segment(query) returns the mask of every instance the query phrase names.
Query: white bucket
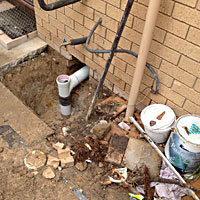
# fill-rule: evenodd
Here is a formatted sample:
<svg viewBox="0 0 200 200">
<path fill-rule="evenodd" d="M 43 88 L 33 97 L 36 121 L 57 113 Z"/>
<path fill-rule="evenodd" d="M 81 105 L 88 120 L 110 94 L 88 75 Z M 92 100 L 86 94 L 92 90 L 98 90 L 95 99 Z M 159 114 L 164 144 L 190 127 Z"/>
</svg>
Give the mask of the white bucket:
<svg viewBox="0 0 200 200">
<path fill-rule="evenodd" d="M 151 138 L 154 142 L 159 143 L 164 143 L 167 139 L 176 119 L 176 118 L 175 114 L 171 108 L 163 104 L 153 104 L 146 107 L 146 108 L 142 110 L 141 115 L 141 120 L 144 126 L 145 131 Z M 157 119 L 160 114 L 164 113 L 161 119 Z M 153 125 L 150 125 L 152 121 L 156 124 Z"/>
<path fill-rule="evenodd" d="M 190 172 L 194 171 L 200 164 L 200 118 L 199 116 L 189 115 L 184 115 L 177 120 L 175 127 L 175 131 L 171 133 L 171 134 L 165 147 L 165 154 L 169 161 L 178 169 L 183 173 Z M 196 127 L 195 129 L 193 128 Z M 197 130 L 196 132 L 194 131 Z"/>
</svg>

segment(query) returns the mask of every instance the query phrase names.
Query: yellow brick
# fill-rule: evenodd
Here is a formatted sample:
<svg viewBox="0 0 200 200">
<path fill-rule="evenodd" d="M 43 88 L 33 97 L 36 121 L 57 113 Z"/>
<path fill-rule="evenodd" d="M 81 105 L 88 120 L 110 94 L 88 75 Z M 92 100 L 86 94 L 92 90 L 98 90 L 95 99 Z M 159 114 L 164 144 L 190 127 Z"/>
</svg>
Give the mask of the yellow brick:
<svg viewBox="0 0 200 200">
<path fill-rule="evenodd" d="M 92 53 L 88 52 L 85 47 L 85 45 L 76 45 L 75 48 L 80 52 L 89 58 L 92 59 Z"/>
<path fill-rule="evenodd" d="M 108 71 L 107 78 L 110 82 L 111 82 L 116 86 L 123 90 L 124 90 L 125 86 L 125 82 L 119 78 L 109 72 Z"/>
<path fill-rule="evenodd" d="M 114 6 L 120 8 L 120 2 L 122 1 L 118 0 L 105 0 L 105 2 L 106 2 L 113 5 Z"/>
<path fill-rule="evenodd" d="M 180 37 L 185 38 L 186 35 L 188 30 L 189 26 L 184 23 L 163 14 L 159 13 L 157 19 L 156 25 L 162 29 L 163 29 Z"/>
<path fill-rule="evenodd" d="M 135 66 L 136 62 L 136 58 L 133 56 L 129 54 L 122 53 L 118 53 L 117 56 L 124 61 L 131 65 Z"/>
<path fill-rule="evenodd" d="M 196 10 L 192 8 L 190 8 L 186 6 L 176 3 L 175 4 L 175 5 L 173 13 L 173 17 L 181 21 L 185 22 L 198 28 L 200 27 L 200 15 L 199 11 Z"/>
<path fill-rule="evenodd" d="M 84 17 L 84 26 L 90 30 L 92 29 L 95 24 L 96 23 L 92 20 L 86 17 Z M 106 28 L 102 26 L 98 26 L 96 30 L 95 29 L 95 33 L 96 33 L 102 36 L 103 37 L 105 37 L 106 32 Z"/>
<path fill-rule="evenodd" d="M 160 12 L 165 13 L 163 14 L 171 15 L 173 8 L 174 2 L 170 0 L 162 0 L 161 3 L 160 8 Z M 144 5 L 148 6 L 149 4 L 149 0 L 138 0 L 138 2 Z"/>
<path fill-rule="evenodd" d="M 173 84 L 172 89 L 179 94 L 180 94 L 189 100 L 198 105 L 200 105 L 200 93 L 197 92 L 191 88 L 190 88 L 183 84 L 175 80 Z"/>
<path fill-rule="evenodd" d="M 73 4 L 73 9 L 78 12 L 91 19 L 94 19 L 94 9 L 91 8 L 87 6 L 82 3 L 77 3 Z"/>
<path fill-rule="evenodd" d="M 84 63 L 85 63 L 85 57 L 82 53 L 77 50 L 72 46 L 68 46 L 68 49 L 69 53 L 70 53 L 79 60 Z"/>
<path fill-rule="evenodd" d="M 132 76 L 133 78 L 135 70 L 135 69 L 136 68 L 131 65 L 127 64 L 126 73 Z"/>
<path fill-rule="evenodd" d="M 200 115 L 200 111 L 199 106 L 198 106 L 190 101 L 188 100 L 186 100 L 186 101 L 183 108 L 187 111 L 188 111 L 188 113 L 199 115 Z"/>
<path fill-rule="evenodd" d="M 40 24 L 38 25 L 43 26 L 43 22 L 42 18 L 41 18 L 38 16 L 36 16 L 36 20 L 37 24 Z"/>
<path fill-rule="evenodd" d="M 198 1 L 197 8 L 199 11 L 200 9 L 200 1 Z"/>
<path fill-rule="evenodd" d="M 132 78 L 133 80 L 132 76 L 129 75 L 123 71 L 118 68 L 115 68 L 114 73 L 114 75 L 122 80 L 127 83 L 130 84 L 132 83 Z"/>
<path fill-rule="evenodd" d="M 191 7 L 195 7 L 196 5 L 197 0 L 177 0 L 175 1 L 186 5 Z"/>
<path fill-rule="evenodd" d="M 43 26 L 42 28 L 39 24 L 37 24 L 37 28 L 38 32 L 45 36 L 47 39 L 50 39 L 50 31 L 46 30 Z"/>
<path fill-rule="evenodd" d="M 152 53 L 153 52 L 155 54 L 160 56 L 161 57 L 174 64 L 177 64 L 180 56 L 180 54 L 173 50 L 155 41 L 152 41 L 152 44 L 150 49 Z"/>
<path fill-rule="evenodd" d="M 37 8 L 35 8 L 35 15 L 38 16 L 47 22 L 49 21 L 49 20 L 47 12 L 44 11 Z"/>
<path fill-rule="evenodd" d="M 194 44 L 199 45 L 200 47 L 200 30 L 192 27 L 190 27 L 187 37 L 187 40 L 193 43 Z"/>
<path fill-rule="evenodd" d="M 79 38 L 83 37 L 82 36 L 81 34 L 73 30 L 68 27 L 65 27 L 65 33 L 70 36 L 70 37 L 74 39 Z"/>
<path fill-rule="evenodd" d="M 111 49 L 112 43 L 102 37 L 97 34 L 95 34 L 94 38 L 94 42 L 104 49 Z"/>
<path fill-rule="evenodd" d="M 78 22 L 83 25 L 83 15 L 78 13 L 79 12 L 77 12 L 73 10 L 69 7 L 65 7 L 65 15 L 71 18 L 72 19 L 73 19 L 77 22 Z"/>
<path fill-rule="evenodd" d="M 199 63 L 192 60 L 184 56 L 181 56 L 180 63 L 179 62 L 179 67 L 192 74 L 200 78 L 200 65 Z"/>
<path fill-rule="evenodd" d="M 142 19 L 145 19 L 146 18 L 147 8 L 147 7 L 140 4 L 136 2 L 132 4 L 134 5 L 133 6 L 131 10 L 131 14 L 133 14 L 133 15 Z"/>
<path fill-rule="evenodd" d="M 173 89 L 167 87 L 162 84 L 160 84 L 160 88 L 159 93 L 166 98 L 170 100 L 174 103 L 180 106 L 181 107 L 182 107 L 185 100 L 185 98 L 181 95 L 177 93 L 179 92 L 172 90 Z"/>
<path fill-rule="evenodd" d="M 107 4 L 106 15 L 120 22 L 123 14 L 123 11 L 118 9 L 118 8 L 115 7 L 109 4 Z"/>
<path fill-rule="evenodd" d="M 79 33 L 83 36 L 88 36 L 90 31 L 86 28 L 80 24 L 76 22 L 75 23 L 75 31 Z"/>
<path fill-rule="evenodd" d="M 57 20 L 66 25 L 72 29 L 74 28 L 74 21 L 70 18 L 59 12 L 57 14 Z"/>
<path fill-rule="evenodd" d="M 189 57 L 199 62 L 200 62 L 200 47 L 197 46 L 188 42 L 187 41 L 177 37 L 173 35 L 168 33 L 166 37 L 165 42 L 164 44 L 169 47 Z"/>
<path fill-rule="evenodd" d="M 167 32 L 157 27 L 156 26 L 154 31 L 153 38 L 153 39 L 158 41 L 162 43 L 163 43 L 166 33 Z M 133 29 L 141 33 L 143 33 L 143 32 L 145 21 L 138 18 L 135 18 L 134 20 Z"/>
<path fill-rule="evenodd" d="M 199 92 L 200 92 L 200 79 L 198 78 L 195 84 L 194 89 Z"/>
<path fill-rule="evenodd" d="M 117 31 L 118 27 L 118 22 L 107 16 L 102 14 L 102 13 L 95 11 L 95 22 L 96 22 L 100 19 L 98 18 L 102 18 L 102 22 L 100 26 L 102 25 L 103 26 L 115 32 Z"/>
<path fill-rule="evenodd" d="M 173 103 L 169 100 L 168 99 L 166 105 L 172 108 L 175 113 L 177 117 L 181 117 L 180 116 L 188 114 L 188 112 L 182 108 L 177 105 Z"/>
<path fill-rule="evenodd" d="M 155 69 L 154 67 L 154 70 L 156 73 L 160 82 L 161 83 L 170 88 L 172 85 L 174 79 L 165 73 L 160 70 L 161 69 Z M 154 78 L 153 74 L 146 68 L 145 69 L 145 74 L 146 74 L 151 77 Z"/>
<path fill-rule="evenodd" d="M 53 26 L 48 23 L 43 23 L 43 26 L 44 28 L 52 33 L 57 36 L 57 28 Z"/>
<path fill-rule="evenodd" d="M 162 71 L 171 76 L 175 79 L 185 84 L 190 87 L 192 87 L 194 84 L 196 77 L 186 72 L 178 67 L 174 65 L 169 63 L 169 62 L 163 60 L 161 64 L 161 68 L 160 66 L 161 71 Z"/>
<path fill-rule="evenodd" d="M 49 17 L 50 24 L 63 32 L 65 31 L 65 28 L 63 23 L 62 23 L 58 20 L 57 20 L 54 18 L 50 16 Z"/>
<path fill-rule="evenodd" d="M 148 63 L 156 68 L 159 68 L 161 62 L 161 58 L 154 54 L 150 52 L 149 53 L 147 59 L 147 63 Z"/>
<path fill-rule="evenodd" d="M 122 97 L 126 99 L 127 100 L 129 96 L 129 94 L 124 91 L 124 90 L 120 88 L 115 85 L 114 86 L 113 91 L 116 95 L 117 94 Z"/>
<path fill-rule="evenodd" d="M 92 8 L 104 14 L 105 14 L 106 8 L 106 3 L 101 0 L 94 0 L 96 1 L 92 0 L 88 0 L 83 2 L 85 3 L 83 4 L 87 5 Z"/>
<path fill-rule="evenodd" d="M 125 72 L 126 68 L 126 63 L 122 60 L 120 59 L 116 56 L 114 56 L 112 62 L 113 65 L 121 70 Z"/>
<path fill-rule="evenodd" d="M 126 27 L 125 28 L 122 34 L 123 37 L 131 41 L 132 42 L 136 43 L 136 44 L 140 45 L 142 35 L 134 30 L 130 28 Z"/>
</svg>

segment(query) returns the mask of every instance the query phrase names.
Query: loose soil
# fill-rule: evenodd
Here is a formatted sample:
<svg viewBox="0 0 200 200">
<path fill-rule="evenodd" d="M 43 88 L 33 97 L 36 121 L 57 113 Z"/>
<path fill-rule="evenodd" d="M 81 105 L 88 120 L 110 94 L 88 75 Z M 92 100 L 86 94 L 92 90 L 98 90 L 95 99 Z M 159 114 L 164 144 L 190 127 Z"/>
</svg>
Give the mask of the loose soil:
<svg viewBox="0 0 200 200">
<path fill-rule="evenodd" d="M 55 133 L 48 136 L 45 142 L 45 146 L 42 150 L 47 154 L 55 155 L 56 153 L 52 146 L 55 142 L 61 142 L 68 146 L 76 147 L 85 136 L 91 136 L 90 129 L 102 119 L 109 119 L 107 114 L 108 110 L 113 109 L 103 105 L 100 109 L 92 115 L 90 121 L 85 121 L 85 117 L 96 87 L 96 82 L 87 80 L 82 83 L 72 91 L 72 100 L 73 112 L 71 116 L 67 117 L 62 116 L 59 111 L 58 92 L 57 90 L 56 77 L 61 74 L 71 74 L 84 65 L 75 60 L 71 61 L 65 59 L 49 47 L 47 52 L 31 60 L 25 62 L 3 73 L 1 80 L 23 103 L 29 107 L 49 126 L 53 129 Z M 57 199 L 62 200 L 67 199 L 71 200 L 76 199 L 71 189 L 75 188 L 82 189 L 85 196 L 90 200 L 99 200 L 101 199 L 114 200 L 128 199 L 128 190 L 116 185 L 106 187 L 101 184 L 108 169 L 107 164 L 102 168 L 98 168 L 98 162 L 102 160 L 102 155 L 105 156 L 105 148 L 97 141 L 96 162 L 92 162 L 84 172 L 80 172 L 74 167 L 62 169 L 63 171 L 55 170 L 56 176 L 53 180 L 48 180 L 42 177 L 42 172 L 45 168 L 40 169 L 36 175 L 25 167 L 23 163 L 23 159 L 29 150 L 15 146 L 10 150 L 6 143 L 0 137 L 0 147 L 5 148 L 0 155 L 0 174 L 1 178 L 0 185 L 0 200 L 20 199 L 49 200 Z M 111 95 L 110 91 L 104 88 L 99 96 L 98 103 Z M 68 127 L 69 131 L 69 136 L 63 136 L 62 127 Z M 38 149 L 41 145 L 42 141 L 38 141 Z M 98 154 L 98 148 L 102 150 L 102 154 Z M 88 142 L 92 147 L 92 139 Z"/>
<path fill-rule="evenodd" d="M 85 196 L 90 200 L 128 200 L 128 189 L 118 185 L 113 184 L 108 186 L 103 186 L 102 183 L 105 179 L 105 175 L 109 173 L 110 169 L 114 166 L 104 162 L 104 167 L 98 167 L 98 162 L 102 161 L 106 148 L 97 141 L 92 138 L 90 131 L 92 127 L 102 119 L 110 120 L 112 116 L 109 114 L 116 111 L 117 104 L 112 102 L 105 105 L 98 106 L 96 110 L 91 117 L 89 121 L 85 121 L 85 117 L 96 87 L 96 82 L 87 80 L 82 83 L 72 91 L 72 100 L 73 112 L 71 116 L 67 117 L 62 116 L 59 111 L 58 93 L 56 82 L 56 77 L 61 74 L 71 74 L 84 65 L 75 60 L 71 61 L 67 60 L 55 51 L 50 48 L 46 52 L 31 60 L 25 62 L 5 72 L 0 79 L 24 104 L 32 109 L 38 117 L 54 130 L 54 134 L 47 136 L 45 141 L 38 140 L 34 147 L 45 152 L 46 154 L 56 156 L 56 151 L 51 146 L 57 142 L 61 142 L 68 146 L 78 149 L 79 145 L 87 153 L 82 156 L 91 157 L 90 152 L 86 151 L 83 143 L 87 142 L 91 146 L 97 150 L 93 156 L 94 162 L 88 164 L 87 170 L 80 172 L 75 167 L 65 168 L 60 171 L 55 169 L 56 177 L 51 180 L 46 179 L 41 175 L 45 167 L 39 169 L 37 173 L 27 169 L 23 163 L 24 156 L 32 149 L 26 149 L 19 146 L 15 146 L 11 149 L 8 148 L 8 144 L 0 137 L 0 194 L 0 200 L 48 200 L 77 200 L 72 191 L 73 188 L 82 189 Z M 104 88 L 101 92 L 97 102 L 100 102 L 113 94 L 108 90 Z M 67 136 L 63 136 L 62 127 L 67 127 L 69 131 Z M 81 151 L 78 152 L 76 160 L 81 161 Z M 100 155 L 98 150 L 101 149 L 102 153 Z M 183 198 L 189 200 L 190 197 Z M 195 184 L 196 188 L 200 185 Z"/>
</svg>

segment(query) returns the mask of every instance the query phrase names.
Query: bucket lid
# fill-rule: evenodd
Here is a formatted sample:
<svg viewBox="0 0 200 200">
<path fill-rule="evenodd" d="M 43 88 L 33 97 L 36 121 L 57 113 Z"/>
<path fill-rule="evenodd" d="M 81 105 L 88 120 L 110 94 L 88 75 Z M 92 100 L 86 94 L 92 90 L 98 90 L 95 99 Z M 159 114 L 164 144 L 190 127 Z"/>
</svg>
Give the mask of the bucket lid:
<svg viewBox="0 0 200 200">
<path fill-rule="evenodd" d="M 200 116 L 190 115 L 185 115 L 179 118 L 178 119 L 176 123 L 176 128 L 179 134 L 186 140 L 194 144 L 200 144 Z"/>
<path fill-rule="evenodd" d="M 175 114 L 171 108 L 163 104 L 153 104 L 146 107 L 146 108 L 142 110 L 141 115 L 141 119 L 142 123 L 150 129 L 154 130 L 159 129 L 163 129 L 168 128 L 172 125 L 176 118 Z"/>
</svg>

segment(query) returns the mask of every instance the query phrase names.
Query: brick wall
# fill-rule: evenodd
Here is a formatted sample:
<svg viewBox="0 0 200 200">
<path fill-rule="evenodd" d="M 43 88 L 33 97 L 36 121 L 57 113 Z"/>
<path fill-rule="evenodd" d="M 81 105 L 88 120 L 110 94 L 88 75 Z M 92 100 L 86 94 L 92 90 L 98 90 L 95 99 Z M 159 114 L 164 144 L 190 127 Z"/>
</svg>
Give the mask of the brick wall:
<svg viewBox="0 0 200 200">
<path fill-rule="evenodd" d="M 160 90 L 158 95 L 149 94 L 149 89 L 143 90 L 148 86 L 155 84 L 151 73 L 146 68 L 141 87 L 141 91 L 138 99 L 139 103 L 148 94 L 148 98 L 143 102 L 146 106 L 152 99 L 152 103 L 160 103 L 165 104 L 173 108 L 177 115 L 189 113 L 200 115 L 200 14 L 200 0 L 162 0 L 150 52 L 148 58 L 148 63 L 151 64 L 157 73 L 160 81 Z M 101 16 L 103 20 L 102 25 L 97 28 L 91 43 L 91 48 L 104 49 L 109 49 L 113 41 L 120 21 L 127 2 L 127 0 L 83 0 L 80 2 L 54 11 L 46 12 L 41 10 L 36 0 L 34 0 L 35 4 L 35 10 L 39 35 L 43 39 L 51 46 L 58 51 L 60 51 L 59 45 L 64 38 L 69 39 L 87 36 L 95 23 Z M 106 78 L 105 85 L 113 91 L 126 98 L 130 90 L 136 62 L 136 58 L 126 54 L 117 54 L 114 58 Z M 147 0 L 135 0 L 131 13 L 119 44 L 119 47 L 131 50 L 138 53 L 145 18 L 149 1 Z M 108 56 L 107 54 L 101 55 L 92 54 L 86 51 L 83 45 L 74 47 L 70 45 L 67 49 L 70 53 L 84 63 L 91 67 L 91 77 L 98 80 L 99 76 L 102 72 Z M 67 54 L 65 50 L 61 50 L 61 54 Z M 56 0 L 48 0 L 50 4 Z"/>
</svg>

